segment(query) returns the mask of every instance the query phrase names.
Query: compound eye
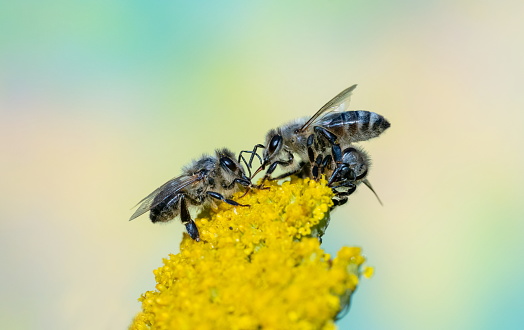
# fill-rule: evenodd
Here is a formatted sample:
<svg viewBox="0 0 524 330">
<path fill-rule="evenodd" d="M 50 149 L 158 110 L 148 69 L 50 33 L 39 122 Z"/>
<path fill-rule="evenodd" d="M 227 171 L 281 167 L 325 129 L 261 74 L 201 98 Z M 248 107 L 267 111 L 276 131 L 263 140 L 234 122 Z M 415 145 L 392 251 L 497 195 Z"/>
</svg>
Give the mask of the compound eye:
<svg viewBox="0 0 524 330">
<path fill-rule="evenodd" d="M 282 142 L 282 137 L 279 135 L 274 135 L 269 144 L 268 150 L 269 154 L 273 154 Z"/>
<path fill-rule="evenodd" d="M 226 167 L 233 172 L 235 172 L 237 169 L 237 167 L 235 163 L 228 157 L 221 157 L 220 161 L 221 165 Z"/>
</svg>

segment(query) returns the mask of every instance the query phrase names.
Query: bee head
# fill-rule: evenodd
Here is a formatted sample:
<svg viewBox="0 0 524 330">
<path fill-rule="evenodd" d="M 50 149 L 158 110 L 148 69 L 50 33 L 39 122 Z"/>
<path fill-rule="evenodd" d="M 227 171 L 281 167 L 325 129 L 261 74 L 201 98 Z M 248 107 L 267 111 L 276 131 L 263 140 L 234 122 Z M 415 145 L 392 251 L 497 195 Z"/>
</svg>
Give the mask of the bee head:
<svg viewBox="0 0 524 330">
<path fill-rule="evenodd" d="M 226 149 L 222 149 L 217 151 L 217 156 L 220 167 L 223 173 L 235 178 L 239 179 L 239 183 L 244 185 L 248 185 L 252 182 L 245 175 L 244 171 L 240 165 L 235 159 L 234 154 L 230 151 Z"/>
</svg>

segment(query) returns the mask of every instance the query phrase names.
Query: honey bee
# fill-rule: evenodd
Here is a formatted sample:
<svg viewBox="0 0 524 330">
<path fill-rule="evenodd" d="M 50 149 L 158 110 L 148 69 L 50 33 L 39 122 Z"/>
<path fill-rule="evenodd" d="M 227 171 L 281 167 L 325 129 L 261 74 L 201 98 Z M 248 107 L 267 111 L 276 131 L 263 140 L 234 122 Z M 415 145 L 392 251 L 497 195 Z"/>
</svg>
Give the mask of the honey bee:
<svg viewBox="0 0 524 330">
<path fill-rule="evenodd" d="M 129 220 L 132 220 L 149 211 L 152 223 L 169 221 L 180 215 L 181 220 L 191 238 L 200 242 L 199 231 L 189 212 L 188 207 L 205 207 L 219 200 L 234 206 L 247 206 L 228 199 L 242 187 L 251 187 L 251 180 L 245 174 L 244 170 L 240 164 L 235 158 L 234 153 L 225 148 L 215 151 L 215 156 L 204 155 L 199 159 L 194 161 L 183 169 L 183 174 L 165 183 L 139 202 L 139 206 Z"/>
<path fill-rule="evenodd" d="M 358 85 L 354 85 L 345 89 L 328 102 L 311 117 L 300 118 L 269 131 L 266 136 L 266 143 L 255 145 L 249 163 L 250 167 L 258 148 L 264 148 L 262 165 L 257 169 L 256 174 L 267 167 L 262 183 L 266 180 L 275 180 L 284 178 L 290 175 L 307 176 L 317 179 L 320 174 L 326 174 L 328 178 L 328 183 L 339 198 L 338 202 L 343 204 L 359 183 L 364 183 L 374 192 L 369 182 L 366 178 L 370 164 L 369 158 L 363 149 L 355 147 L 352 143 L 365 141 L 378 136 L 391 125 L 383 116 L 376 113 L 362 110 L 354 111 L 346 111 L 351 93 Z M 278 165 L 287 172 L 274 178 L 270 177 Z"/>
</svg>

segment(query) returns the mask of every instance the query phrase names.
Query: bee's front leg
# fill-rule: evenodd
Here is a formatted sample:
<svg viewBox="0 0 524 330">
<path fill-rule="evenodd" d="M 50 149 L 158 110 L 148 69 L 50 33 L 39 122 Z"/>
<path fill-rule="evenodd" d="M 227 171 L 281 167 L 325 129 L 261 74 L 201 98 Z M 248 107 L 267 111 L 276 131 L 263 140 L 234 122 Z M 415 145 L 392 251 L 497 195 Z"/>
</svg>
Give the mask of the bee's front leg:
<svg viewBox="0 0 524 330">
<path fill-rule="evenodd" d="M 277 160 L 270 165 L 263 178 L 259 186 L 258 185 L 259 188 L 263 187 L 263 183 L 267 180 L 276 180 L 281 179 L 296 173 L 301 170 L 301 166 L 296 169 L 279 176 L 276 178 L 271 178 L 271 175 L 275 170 L 278 165 L 285 167 L 292 165 L 294 161 L 294 157 L 292 153 L 290 151 L 288 154 L 288 160 L 286 161 Z"/>
<path fill-rule="evenodd" d="M 220 200 L 234 206 L 238 206 L 247 207 L 251 205 L 246 205 L 238 203 L 230 199 L 226 199 L 224 196 L 219 193 L 210 191 L 207 191 L 209 192 L 205 192 L 211 197 Z"/>
</svg>

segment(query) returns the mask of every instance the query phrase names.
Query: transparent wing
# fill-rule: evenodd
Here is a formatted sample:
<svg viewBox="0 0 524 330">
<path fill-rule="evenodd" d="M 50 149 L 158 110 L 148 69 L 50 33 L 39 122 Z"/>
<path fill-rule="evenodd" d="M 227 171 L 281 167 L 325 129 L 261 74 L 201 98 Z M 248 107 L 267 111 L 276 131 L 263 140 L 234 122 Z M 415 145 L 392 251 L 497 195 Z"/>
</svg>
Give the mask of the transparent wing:
<svg viewBox="0 0 524 330">
<path fill-rule="evenodd" d="M 129 220 L 132 220 L 147 212 L 162 202 L 166 198 L 171 196 L 186 187 L 192 184 L 201 180 L 202 178 L 200 175 L 196 174 L 191 176 L 183 176 L 175 178 L 167 182 L 158 188 L 143 199 L 136 205 L 140 205 Z M 155 202 L 153 205 L 153 200 Z"/>
<path fill-rule="evenodd" d="M 350 97 L 352 92 L 357 86 L 356 84 L 347 88 L 341 92 L 328 102 L 321 108 L 301 127 L 299 131 L 304 131 L 308 129 L 311 125 L 321 118 L 321 115 L 327 112 L 336 111 L 344 111 L 348 108 L 349 102 Z"/>
</svg>

